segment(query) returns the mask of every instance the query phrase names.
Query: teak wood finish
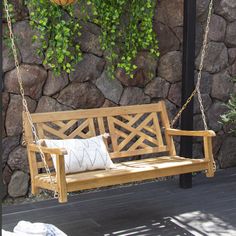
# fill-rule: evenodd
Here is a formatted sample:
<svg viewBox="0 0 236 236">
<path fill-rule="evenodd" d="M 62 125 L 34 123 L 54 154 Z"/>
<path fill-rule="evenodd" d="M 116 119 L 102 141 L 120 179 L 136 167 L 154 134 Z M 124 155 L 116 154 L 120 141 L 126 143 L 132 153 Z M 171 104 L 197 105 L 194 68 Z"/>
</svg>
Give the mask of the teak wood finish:
<svg viewBox="0 0 236 236">
<path fill-rule="evenodd" d="M 53 165 L 50 154 L 56 154 L 56 169 L 61 171 L 52 173 L 53 184 L 51 184 L 49 176 L 41 171 L 44 166 L 42 162 L 37 160 L 36 155 L 39 150 L 38 146 L 34 144 L 31 129 L 26 117 L 24 114 L 25 136 L 27 144 L 28 155 L 31 177 L 32 193 L 37 195 L 39 188 L 52 190 L 55 188 L 59 194 L 59 202 L 67 202 L 67 192 L 75 191 L 131 182 L 198 171 L 206 171 L 208 177 L 212 177 L 214 173 L 212 147 L 212 138 L 215 134 L 214 131 L 188 131 L 171 129 L 164 101 L 154 104 L 140 105 L 117 107 L 81 110 L 61 112 L 41 113 L 32 114 L 32 119 L 37 129 L 38 135 L 40 139 L 52 138 L 57 139 L 87 138 L 102 134 L 106 132 L 110 133 L 110 140 L 105 140 L 106 145 L 112 159 L 123 159 L 142 155 L 143 159 L 130 161 L 130 159 L 115 164 L 116 168 L 109 170 L 98 170 L 69 174 L 65 174 L 64 156 L 68 152 L 64 149 L 41 147 L 41 149 L 45 154 L 48 166 L 53 168 Z M 182 136 L 199 136 L 203 137 L 204 145 L 204 158 L 200 159 L 193 159 L 177 156 L 173 140 L 175 135 Z"/>
</svg>

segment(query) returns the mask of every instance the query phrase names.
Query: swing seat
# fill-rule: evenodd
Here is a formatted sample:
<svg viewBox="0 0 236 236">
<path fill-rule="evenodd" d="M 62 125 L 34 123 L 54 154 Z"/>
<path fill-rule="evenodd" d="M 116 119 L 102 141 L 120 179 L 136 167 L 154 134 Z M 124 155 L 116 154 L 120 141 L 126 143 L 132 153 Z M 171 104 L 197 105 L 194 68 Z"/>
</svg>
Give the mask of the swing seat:
<svg viewBox="0 0 236 236">
<path fill-rule="evenodd" d="M 111 138 L 104 140 L 110 155 L 115 163 L 115 169 L 89 171 L 70 174 L 65 174 L 64 157 L 67 153 L 65 149 L 41 147 L 33 143 L 33 137 L 30 124 L 25 113 L 23 113 L 25 137 L 27 143 L 28 157 L 30 169 L 32 189 L 32 194 L 38 194 L 39 188 L 51 190 L 56 190 L 59 194 L 59 203 L 67 202 L 67 193 L 75 191 L 82 190 L 146 180 L 160 177 L 176 175 L 200 171 L 205 171 L 208 178 L 214 176 L 214 161 L 212 151 L 212 139 L 215 135 L 214 131 L 210 130 L 202 131 L 185 131 L 170 128 L 169 121 L 165 105 L 163 101 L 153 104 L 128 106 L 104 108 L 58 112 L 32 114 L 32 120 L 37 130 L 37 133 L 40 139 L 52 138 L 57 139 L 88 138 L 108 132 Z M 197 159 L 193 159 L 177 156 L 173 140 L 173 136 L 195 136 L 203 138 L 204 152 L 204 157 Z M 56 165 L 57 173 L 52 172 L 51 177 L 43 171 L 44 165 L 42 161 L 38 160 L 37 155 L 41 150 L 45 155 L 46 160 L 49 167 L 53 168 L 53 163 L 51 158 L 51 154 L 56 154 Z M 141 157 L 139 160 L 132 158 L 137 156 Z M 120 159 L 117 164 L 114 159 Z"/>
</svg>

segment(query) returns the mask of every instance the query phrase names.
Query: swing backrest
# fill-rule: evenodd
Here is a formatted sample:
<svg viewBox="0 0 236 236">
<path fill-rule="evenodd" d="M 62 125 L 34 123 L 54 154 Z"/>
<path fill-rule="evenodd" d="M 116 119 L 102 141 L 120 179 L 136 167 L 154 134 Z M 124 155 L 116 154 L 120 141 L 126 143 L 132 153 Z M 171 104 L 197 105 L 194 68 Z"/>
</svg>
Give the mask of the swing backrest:
<svg viewBox="0 0 236 236">
<path fill-rule="evenodd" d="M 170 149 L 174 151 L 173 142 L 166 142 L 165 131 L 164 133 L 165 128 L 169 128 L 169 121 L 165 105 L 163 101 L 153 104 L 115 107 L 92 109 L 68 111 L 44 113 L 38 113 L 32 114 L 32 119 L 38 133 L 39 139 L 61 139 L 88 138 L 105 133 L 105 132 L 110 134 L 110 138 L 105 141 L 111 158 L 121 158 L 158 153 L 161 152 L 169 152 Z M 28 143 L 33 141 L 33 137 L 27 132 L 26 138 Z M 29 125 L 26 119 L 25 123 L 29 131 Z"/>
</svg>

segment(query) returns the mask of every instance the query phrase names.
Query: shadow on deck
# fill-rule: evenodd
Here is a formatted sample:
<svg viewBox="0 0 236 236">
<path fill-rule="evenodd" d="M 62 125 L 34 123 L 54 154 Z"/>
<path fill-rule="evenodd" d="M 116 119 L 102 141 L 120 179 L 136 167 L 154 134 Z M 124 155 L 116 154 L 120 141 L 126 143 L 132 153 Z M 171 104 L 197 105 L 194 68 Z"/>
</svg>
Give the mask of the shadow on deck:
<svg viewBox="0 0 236 236">
<path fill-rule="evenodd" d="M 11 231 L 19 220 L 24 220 L 34 222 L 52 223 L 70 236 L 92 236 L 96 235 L 117 236 L 125 236 L 134 235 L 145 236 L 154 235 L 173 236 L 177 235 L 184 236 L 196 235 L 217 236 L 232 236 L 236 235 L 236 168 L 222 170 L 217 172 L 214 178 L 209 179 L 199 175 L 193 178 L 193 189 L 179 189 L 177 179 L 163 182 L 144 183 L 137 185 L 127 186 L 80 194 L 69 198 L 68 204 L 58 204 L 56 200 L 51 200 L 29 204 L 16 205 L 3 207 L 3 229 Z"/>
</svg>

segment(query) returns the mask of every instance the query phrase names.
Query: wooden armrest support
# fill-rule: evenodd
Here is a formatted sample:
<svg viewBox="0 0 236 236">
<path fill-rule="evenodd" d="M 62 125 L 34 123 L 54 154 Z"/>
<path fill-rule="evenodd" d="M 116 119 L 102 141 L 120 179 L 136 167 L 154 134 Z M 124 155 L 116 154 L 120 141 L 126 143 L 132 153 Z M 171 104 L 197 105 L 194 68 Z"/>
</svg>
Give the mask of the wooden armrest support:
<svg viewBox="0 0 236 236">
<path fill-rule="evenodd" d="M 216 136 L 215 132 L 212 130 L 203 130 L 197 131 L 183 130 L 173 129 L 170 128 L 166 129 L 166 134 L 170 136 L 193 136 L 208 137 L 212 137 Z"/>
<path fill-rule="evenodd" d="M 40 152 L 40 148 L 41 149 L 43 153 L 48 154 L 64 155 L 68 154 L 67 153 L 66 149 L 60 148 L 50 148 L 42 146 L 41 146 L 34 144 L 28 144 L 27 146 L 30 151 L 36 152 Z"/>
<path fill-rule="evenodd" d="M 204 158 L 208 163 L 208 167 L 206 175 L 209 177 L 213 177 L 214 176 L 215 168 L 214 159 L 212 149 L 212 137 L 216 136 L 215 132 L 212 130 L 191 131 L 187 130 L 182 130 L 167 128 L 166 131 L 166 135 L 170 137 L 171 136 L 192 136 L 203 137 L 204 151 Z"/>
</svg>

